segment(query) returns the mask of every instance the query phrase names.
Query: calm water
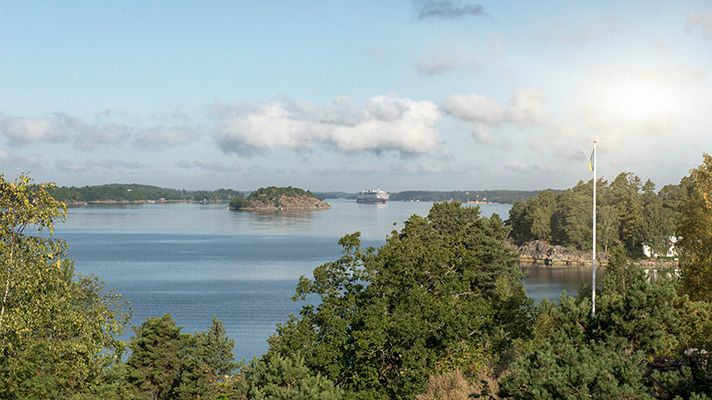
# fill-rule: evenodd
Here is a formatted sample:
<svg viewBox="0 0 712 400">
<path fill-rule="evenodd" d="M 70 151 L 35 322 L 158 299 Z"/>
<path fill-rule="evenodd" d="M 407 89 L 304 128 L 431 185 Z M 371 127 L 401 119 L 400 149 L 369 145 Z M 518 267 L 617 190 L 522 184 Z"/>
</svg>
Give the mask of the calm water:
<svg viewBox="0 0 712 400">
<path fill-rule="evenodd" d="M 229 335 L 236 340 L 235 355 L 239 358 L 249 359 L 267 350 L 266 339 L 275 331 L 275 324 L 286 320 L 290 313 L 297 313 L 301 305 L 290 300 L 299 276 L 310 275 L 315 266 L 341 255 L 337 239 L 347 233 L 360 231 L 365 245 L 381 246 L 390 230 L 402 228 L 404 220 L 413 214 L 425 215 L 433 203 L 392 202 L 384 205 L 365 205 L 343 200 L 330 200 L 331 209 L 320 211 L 268 213 L 230 212 L 221 205 L 175 204 L 154 204 L 123 206 L 93 206 L 70 209 L 68 220 L 57 229 L 57 236 L 67 240 L 78 272 L 97 275 L 111 288 L 123 294 L 133 307 L 132 326 L 138 325 L 147 317 L 170 313 L 187 333 L 206 329 L 213 314 L 222 320 Z M 590 276 L 590 268 L 532 268 L 525 268 L 527 292 L 535 299 L 557 298 L 563 289 L 574 293 Z M 510 205 L 481 205 L 482 213 L 488 216 L 495 212 L 506 219 Z"/>
</svg>

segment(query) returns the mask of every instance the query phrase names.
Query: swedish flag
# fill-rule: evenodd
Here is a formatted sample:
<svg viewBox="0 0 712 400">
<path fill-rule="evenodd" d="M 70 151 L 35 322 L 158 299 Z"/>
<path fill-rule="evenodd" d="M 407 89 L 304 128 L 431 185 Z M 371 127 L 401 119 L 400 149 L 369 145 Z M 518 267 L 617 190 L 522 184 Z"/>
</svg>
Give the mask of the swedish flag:
<svg viewBox="0 0 712 400">
<path fill-rule="evenodd" d="M 594 158 L 595 150 L 592 151 L 592 152 L 587 166 L 589 171 L 593 171 L 595 167 L 594 164 Z"/>
</svg>

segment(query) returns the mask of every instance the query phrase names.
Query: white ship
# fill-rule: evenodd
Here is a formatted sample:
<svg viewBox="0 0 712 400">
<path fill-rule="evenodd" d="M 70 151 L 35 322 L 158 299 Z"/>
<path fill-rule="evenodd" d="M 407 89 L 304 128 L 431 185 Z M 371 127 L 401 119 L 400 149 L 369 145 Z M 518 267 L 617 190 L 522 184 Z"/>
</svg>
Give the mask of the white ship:
<svg viewBox="0 0 712 400">
<path fill-rule="evenodd" d="M 357 197 L 356 201 L 359 203 L 386 203 L 389 197 L 388 193 L 380 189 L 365 189 L 360 192 Z"/>
</svg>

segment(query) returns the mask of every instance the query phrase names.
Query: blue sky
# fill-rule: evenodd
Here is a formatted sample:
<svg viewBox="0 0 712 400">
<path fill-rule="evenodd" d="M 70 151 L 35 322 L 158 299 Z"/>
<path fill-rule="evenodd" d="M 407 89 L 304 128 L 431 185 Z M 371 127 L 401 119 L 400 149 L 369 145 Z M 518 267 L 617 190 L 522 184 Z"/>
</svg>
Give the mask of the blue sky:
<svg viewBox="0 0 712 400">
<path fill-rule="evenodd" d="M 621 171 L 632 171 L 661 185 L 676 182 L 712 148 L 712 5 L 708 2 L 536 2 L 419 0 L 415 1 L 203 2 L 0 2 L 0 171 L 8 177 L 27 170 L 38 180 L 67 185 L 132 182 L 191 189 L 235 188 L 248 191 L 264 185 L 296 185 L 315 190 L 355 191 L 376 185 L 389 190 L 525 189 L 564 188 L 589 177 L 585 167 L 593 138 L 600 142 L 599 173 L 608 178 Z"/>
</svg>

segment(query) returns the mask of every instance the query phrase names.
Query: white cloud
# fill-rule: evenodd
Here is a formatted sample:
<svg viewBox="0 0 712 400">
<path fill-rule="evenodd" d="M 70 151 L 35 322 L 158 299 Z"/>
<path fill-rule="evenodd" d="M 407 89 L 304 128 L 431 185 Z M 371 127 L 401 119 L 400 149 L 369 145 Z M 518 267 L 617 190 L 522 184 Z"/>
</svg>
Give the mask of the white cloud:
<svg viewBox="0 0 712 400">
<path fill-rule="evenodd" d="M 300 150 L 310 150 L 319 145 L 325 145 L 344 152 L 367 151 L 392 151 L 411 154 L 426 153 L 435 149 L 441 143 L 435 127 L 441 116 L 436 105 L 429 101 L 418 101 L 396 96 L 378 96 L 368 99 L 363 105 L 355 105 L 346 97 L 337 98 L 330 106 L 322 107 L 306 103 L 278 102 L 232 107 L 218 105 L 213 108 L 213 115 L 216 121 L 216 140 L 224 152 L 240 152 L 281 148 Z"/>
<path fill-rule="evenodd" d="M 49 117 L 39 117 L 35 118 L 25 117 L 15 117 L 7 116 L 0 119 L 0 131 L 9 139 L 9 143 L 13 145 L 27 145 L 39 142 L 62 142 L 74 138 L 76 145 L 84 150 L 90 150 L 101 144 L 118 144 L 130 135 L 129 128 L 123 125 L 113 122 L 109 122 L 98 124 L 89 124 L 79 119 L 63 113 L 56 113 Z"/>
<path fill-rule="evenodd" d="M 689 13 L 687 21 L 687 32 L 695 32 L 699 31 L 705 39 L 712 40 L 712 10 L 707 10 L 694 13 Z"/>
<path fill-rule="evenodd" d="M 63 124 L 63 117 L 56 115 L 51 118 L 31 118 L 6 116 L 0 119 L 0 130 L 9 140 L 12 145 L 24 145 L 42 141 L 57 142 L 65 140 L 68 136 L 68 132 Z"/>
<path fill-rule="evenodd" d="M 76 172 L 81 172 L 98 169 L 119 169 L 134 170 L 151 168 L 153 165 L 144 163 L 132 161 L 126 161 L 110 159 L 79 160 L 59 159 L 55 159 L 55 168 L 63 171 Z"/>
<path fill-rule="evenodd" d="M 515 124 L 521 127 L 530 127 L 545 123 L 547 118 L 544 108 L 544 96 L 537 90 L 521 88 L 516 90 L 508 102 L 503 104 L 494 99 L 478 94 L 457 94 L 449 96 L 443 101 L 442 108 L 445 113 L 458 119 L 474 123 L 475 127 L 473 133 L 476 138 L 491 138 L 490 128 L 504 124 Z"/>
</svg>

